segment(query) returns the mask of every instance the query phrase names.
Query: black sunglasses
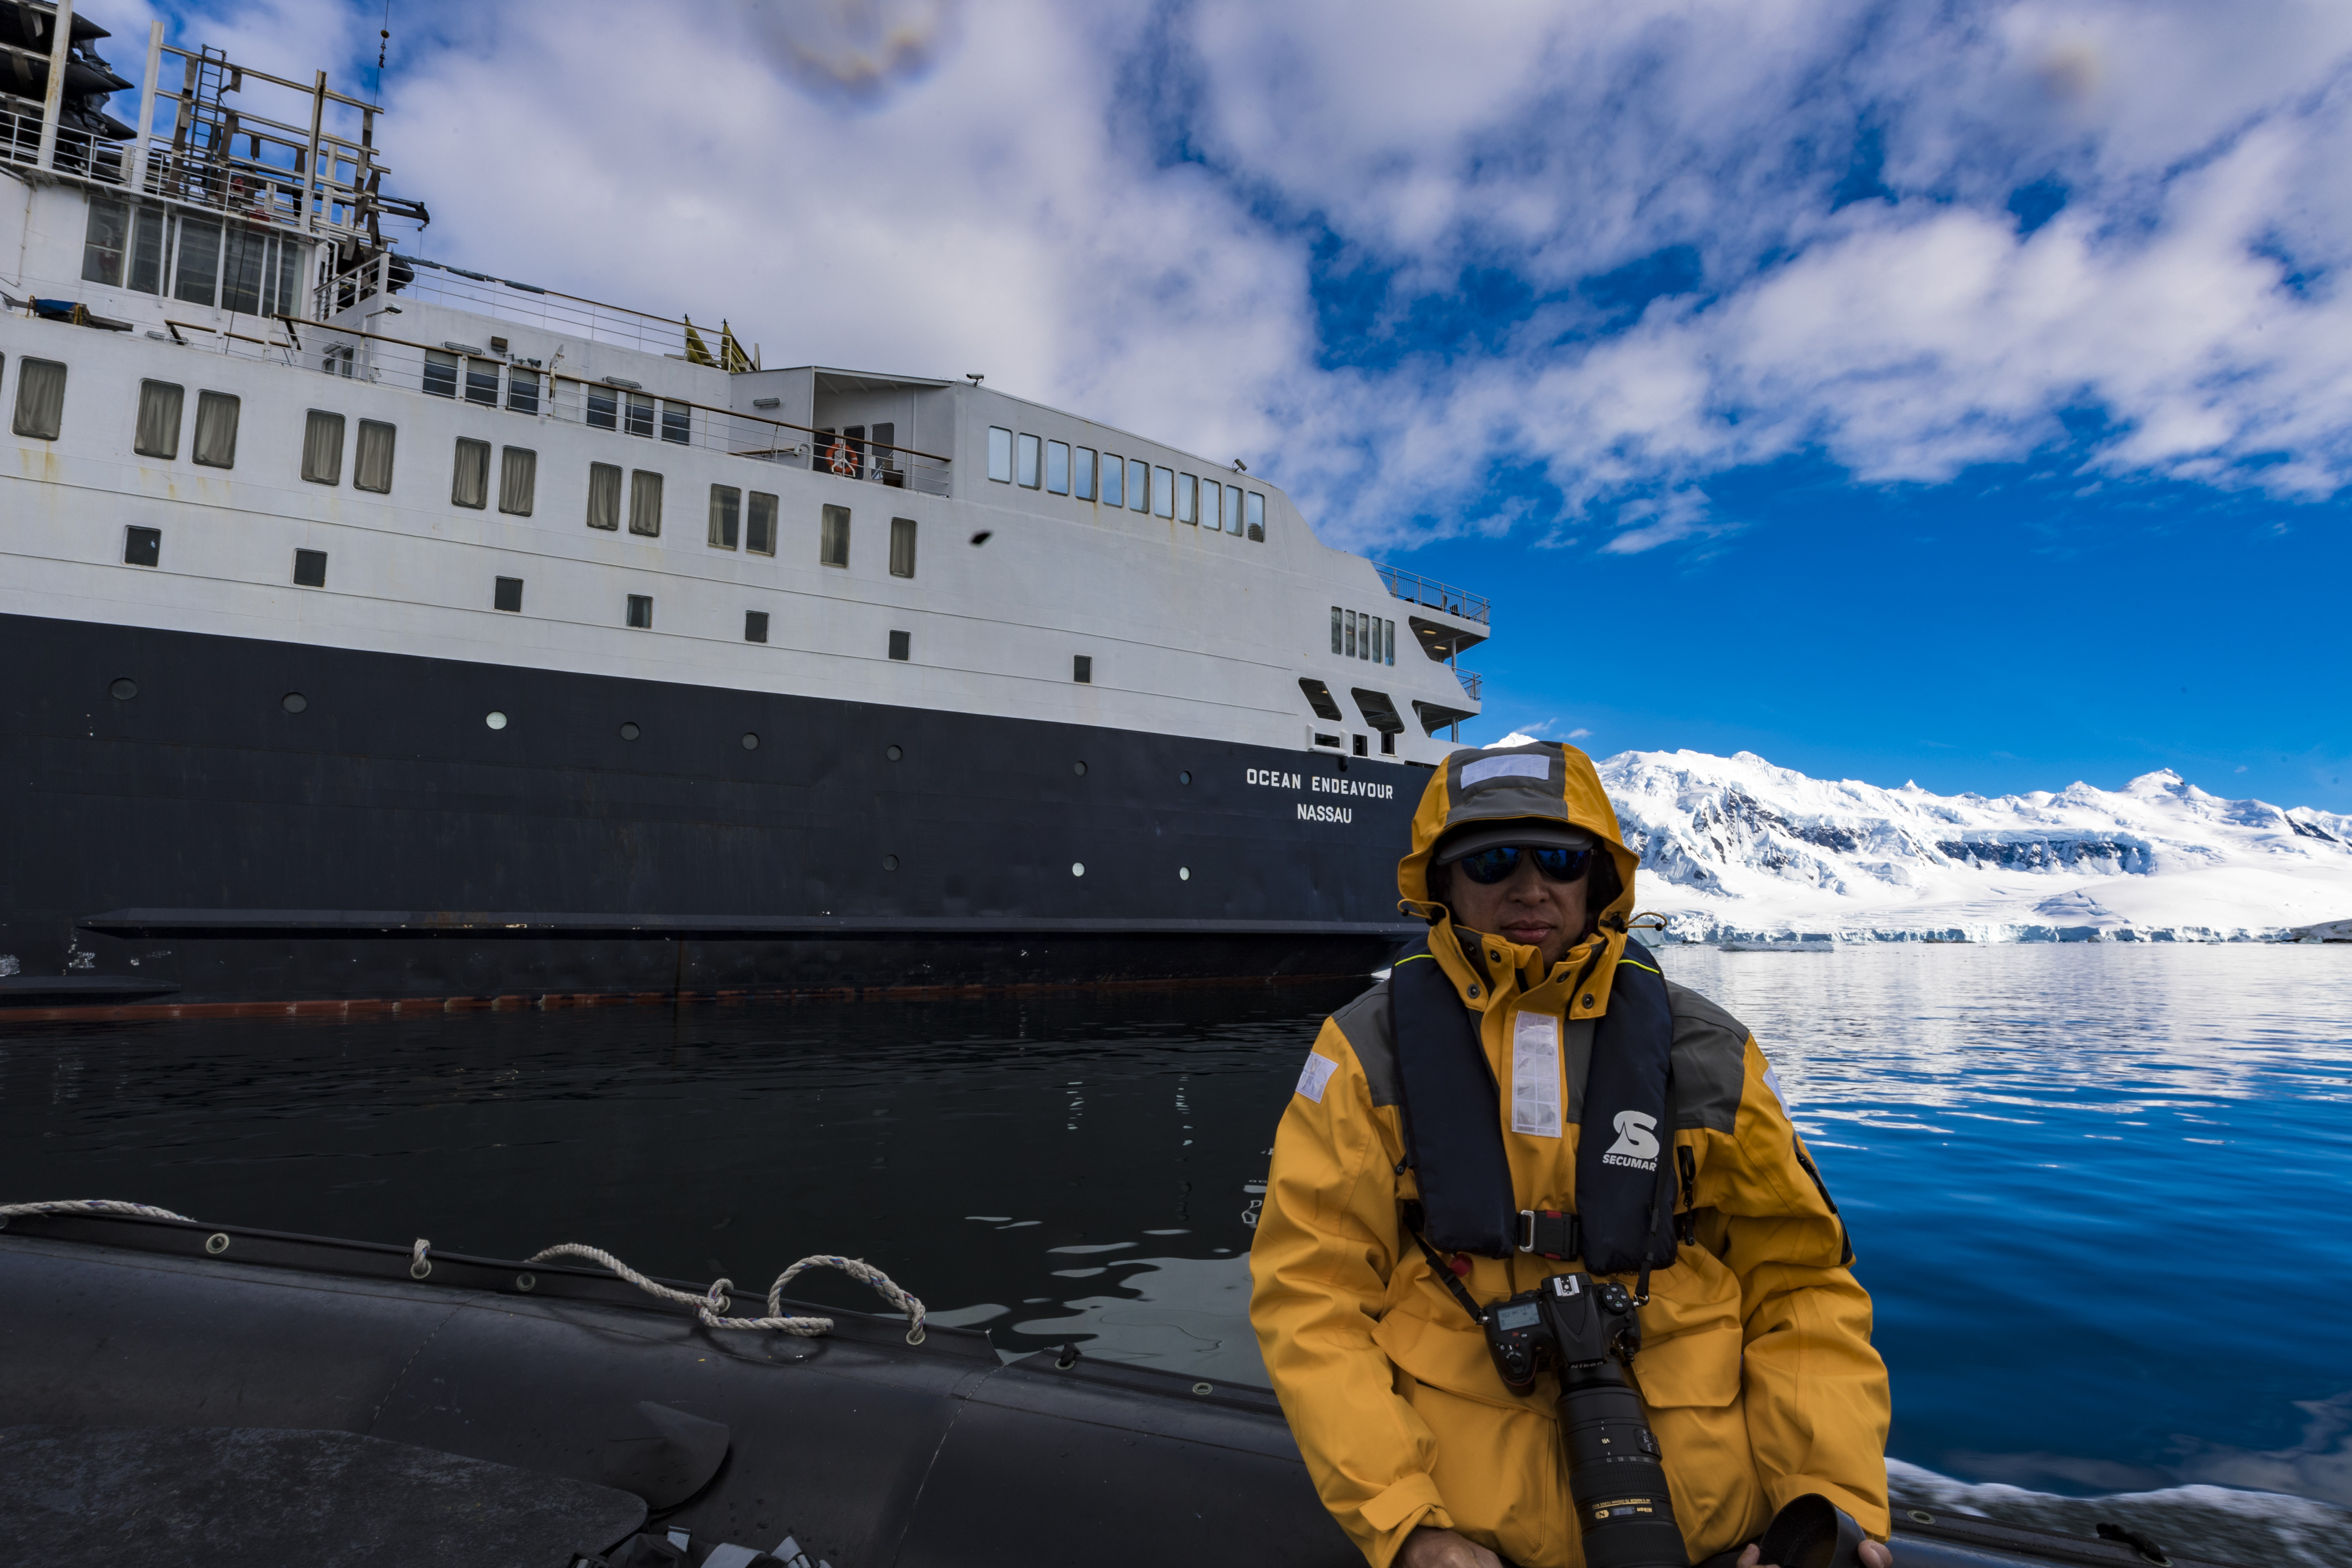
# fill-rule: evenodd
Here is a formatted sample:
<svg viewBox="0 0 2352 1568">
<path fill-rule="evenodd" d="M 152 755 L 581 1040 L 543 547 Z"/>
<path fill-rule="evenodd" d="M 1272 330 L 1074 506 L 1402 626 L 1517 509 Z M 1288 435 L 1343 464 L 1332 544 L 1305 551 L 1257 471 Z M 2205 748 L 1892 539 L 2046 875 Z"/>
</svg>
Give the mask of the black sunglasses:
<svg viewBox="0 0 2352 1568">
<path fill-rule="evenodd" d="M 1474 852 L 1454 862 L 1471 880 L 1486 886 L 1507 880 L 1517 872 L 1523 855 L 1531 857 L 1540 874 L 1550 882 L 1570 884 L 1586 876 L 1593 852 L 1591 848 L 1535 847 L 1502 846 Z"/>
</svg>

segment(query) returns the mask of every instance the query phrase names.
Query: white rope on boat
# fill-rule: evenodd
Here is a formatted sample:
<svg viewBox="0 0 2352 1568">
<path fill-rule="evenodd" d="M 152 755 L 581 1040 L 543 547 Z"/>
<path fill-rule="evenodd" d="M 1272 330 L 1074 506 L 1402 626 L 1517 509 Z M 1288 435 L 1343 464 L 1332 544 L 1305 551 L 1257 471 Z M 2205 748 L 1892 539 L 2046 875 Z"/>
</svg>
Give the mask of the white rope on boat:
<svg viewBox="0 0 2352 1568">
<path fill-rule="evenodd" d="M 187 1216 L 164 1209 L 116 1200 L 87 1199 L 47 1201 L 0 1205 L 0 1227 L 11 1216 L 50 1214 L 119 1214 L 145 1218 L 195 1223 Z"/>
</svg>

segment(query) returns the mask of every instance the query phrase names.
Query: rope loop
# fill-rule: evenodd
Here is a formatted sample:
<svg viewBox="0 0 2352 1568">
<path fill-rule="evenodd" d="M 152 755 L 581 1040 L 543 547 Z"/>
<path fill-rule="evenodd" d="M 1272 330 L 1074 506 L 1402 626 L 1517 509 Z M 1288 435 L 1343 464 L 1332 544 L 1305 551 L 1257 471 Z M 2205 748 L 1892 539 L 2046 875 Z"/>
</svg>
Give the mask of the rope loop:
<svg viewBox="0 0 2352 1568">
<path fill-rule="evenodd" d="M 52 1214 L 118 1214 L 145 1218 L 190 1223 L 195 1223 L 187 1216 L 162 1208 L 115 1200 L 85 1199 L 45 1201 L 0 1205 L 0 1227 L 4 1227 L 7 1219 L 14 1216 Z"/>
<path fill-rule="evenodd" d="M 419 1237 L 413 1242 L 412 1259 L 409 1271 L 413 1279 L 422 1280 L 429 1277 L 433 1267 L 428 1256 L 431 1245 L 428 1239 Z"/>
</svg>

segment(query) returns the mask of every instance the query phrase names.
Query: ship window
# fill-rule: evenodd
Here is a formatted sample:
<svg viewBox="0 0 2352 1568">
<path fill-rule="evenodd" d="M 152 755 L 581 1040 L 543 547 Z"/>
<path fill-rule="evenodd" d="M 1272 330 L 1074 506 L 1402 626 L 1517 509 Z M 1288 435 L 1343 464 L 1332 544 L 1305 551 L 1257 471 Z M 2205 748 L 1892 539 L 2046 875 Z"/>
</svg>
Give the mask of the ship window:
<svg viewBox="0 0 2352 1568">
<path fill-rule="evenodd" d="M 1091 684 L 1092 669 L 1091 655 L 1073 655 L 1073 682 L 1082 684 Z"/>
<path fill-rule="evenodd" d="M 1393 667 L 1395 660 L 1396 644 L 1394 621 L 1384 621 L 1383 644 L 1383 662 Z"/>
<path fill-rule="evenodd" d="M 378 493 L 388 493 L 392 487 L 396 428 L 389 423 L 362 419 L 359 425 L 352 482 L 355 489 Z"/>
<path fill-rule="evenodd" d="M 1066 443 L 1055 441 L 1046 443 L 1045 489 L 1049 493 L 1066 496 L 1070 489 L 1070 446 Z"/>
<path fill-rule="evenodd" d="M 518 577 L 498 576 L 494 578 L 494 610 L 510 613 L 519 613 L 522 610 L 523 580 Z"/>
<path fill-rule="evenodd" d="M 649 537 L 656 537 L 660 534 L 663 491 L 663 475 L 645 470 L 632 470 L 631 480 L 629 527 L 631 533 Z"/>
<path fill-rule="evenodd" d="M 327 552 L 320 551 L 298 548 L 295 552 L 293 581 L 298 586 L 324 587 L 326 579 Z"/>
<path fill-rule="evenodd" d="M 661 409 L 661 438 L 666 441 L 680 444 L 689 444 L 691 434 L 691 410 L 688 404 L 665 401 Z"/>
<path fill-rule="evenodd" d="M 1225 531 L 1236 538 L 1244 538 L 1244 491 L 1238 487 L 1225 487 L 1224 521 Z"/>
<path fill-rule="evenodd" d="M 910 659 L 910 632 L 904 630 L 894 629 L 888 632 L 888 658 L 897 661 L 907 661 Z"/>
<path fill-rule="evenodd" d="M 1353 688 L 1351 692 L 1355 704 L 1370 728 L 1384 734 L 1392 735 L 1402 731 L 1405 723 L 1387 693 L 1362 688 Z"/>
<path fill-rule="evenodd" d="M 1337 750 L 1342 745 L 1341 738 L 1338 735 L 1321 732 L 1313 732 L 1313 744 L 1318 747 L 1323 747 Z"/>
<path fill-rule="evenodd" d="M 1201 524 L 1205 531 L 1221 531 L 1223 527 L 1222 506 L 1223 488 L 1214 479 L 1204 479 L 1202 486 L 1201 503 Z"/>
<path fill-rule="evenodd" d="M 181 385 L 148 380 L 142 382 L 134 439 L 134 451 L 137 455 L 165 459 L 176 458 L 179 447 L 184 394 Z"/>
<path fill-rule="evenodd" d="M 215 299 L 222 229 L 218 222 L 181 218 L 177 225 L 178 231 L 173 297 L 184 301 L 211 307 Z"/>
<path fill-rule="evenodd" d="M 1129 459 L 1127 464 L 1127 486 L 1129 509 L 1144 513 L 1149 508 L 1149 465 L 1141 459 Z"/>
<path fill-rule="evenodd" d="M 900 517 L 893 519 L 891 522 L 888 573 L 894 576 L 912 579 L 916 574 L 917 520 Z"/>
<path fill-rule="evenodd" d="M 1007 428 L 991 426 L 989 430 L 988 477 L 992 481 L 1010 483 L 1013 478 L 1013 433 Z"/>
<path fill-rule="evenodd" d="M 509 369 L 508 407 L 509 411 L 534 416 L 539 413 L 541 378 L 537 373 L 520 369 Z"/>
<path fill-rule="evenodd" d="M 1258 492 L 1249 492 L 1246 497 L 1245 515 L 1248 539 L 1255 542 L 1263 542 L 1265 536 L 1265 497 Z"/>
<path fill-rule="evenodd" d="M 745 548 L 751 552 L 772 556 L 776 551 L 778 499 L 775 495 L 751 491 Z"/>
<path fill-rule="evenodd" d="M 126 284 L 131 289 L 152 295 L 161 294 L 162 289 L 164 227 L 164 216 L 161 212 L 142 208 L 133 211 L 131 234 L 132 243 Z"/>
<path fill-rule="evenodd" d="M 306 251 L 301 243 L 281 236 L 276 242 L 278 266 L 275 270 L 276 288 L 264 303 L 264 314 L 292 315 L 299 313 L 298 299 Z"/>
<path fill-rule="evenodd" d="M 1381 756 L 1392 756 L 1396 754 L 1396 737 L 1394 733 L 1383 731 L 1381 738 L 1380 748 Z"/>
<path fill-rule="evenodd" d="M 732 551 L 738 547 L 740 521 L 741 492 L 738 488 L 714 484 L 710 487 L 708 536 L 708 543 L 712 547 Z"/>
<path fill-rule="evenodd" d="M 121 285 L 131 210 L 122 202 L 92 196 L 89 200 L 81 279 L 111 287 Z"/>
<path fill-rule="evenodd" d="M 486 507 L 490 447 L 487 441 L 460 437 L 456 442 L 451 500 L 454 505 L 473 509 Z"/>
<path fill-rule="evenodd" d="M 1037 489 L 1040 482 L 1040 439 L 1035 436 L 1024 433 L 1019 437 L 1018 462 L 1018 483 L 1024 488 Z"/>
<path fill-rule="evenodd" d="M 590 528 L 610 531 L 617 530 L 620 517 L 623 473 L 617 466 L 598 463 L 591 465 L 586 522 Z"/>
<path fill-rule="evenodd" d="M 618 428 L 618 396 L 612 389 L 589 384 L 585 389 L 585 423 L 592 427 L 612 430 Z"/>
<path fill-rule="evenodd" d="M 1171 469 L 1162 467 L 1153 467 L 1151 470 L 1151 512 L 1163 519 L 1172 518 L 1174 510 L 1174 475 Z"/>
<path fill-rule="evenodd" d="M 199 393 L 192 460 L 200 465 L 226 468 L 234 467 L 242 400 L 236 395 L 205 389 Z"/>
<path fill-rule="evenodd" d="M 476 405 L 496 407 L 499 400 L 499 366 L 494 361 L 468 357 L 466 365 L 466 400 Z"/>
<path fill-rule="evenodd" d="M 898 472 L 898 451 L 895 442 L 895 424 L 891 422 L 878 422 L 872 426 L 873 454 L 871 468 L 887 485 L 902 489 L 905 483 L 904 475 Z"/>
<path fill-rule="evenodd" d="M 1315 713 L 1325 721 L 1337 721 L 1343 720 L 1342 713 L 1328 687 L 1323 681 L 1310 678 L 1299 678 L 1298 684 Z"/>
<path fill-rule="evenodd" d="M 123 563 L 150 567 L 159 565 L 161 533 L 159 528 L 131 526 L 126 529 Z"/>
<path fill-rule="evenodd" d="M 1334 655 L 1340 655 L 1343 651 L 1343 610 L 1338 606 L 1331 606 L 1330 611 L 1330 652 Z"/>
<path fill-rule="evenodd" d="M 307 481 L 332 486 L 340 483 L 346 422 L 343 415 L 318 410 L 308 410 L 302 454 L 301 477 Z"/>
<path fill-rule="evenodd" d="M 265 281 L 268 277 L 268 235 L 233 225 L 225 230 L 220 308 L 236 313 L 259 314 L 264 312 L 263 296 Z"/>
<path fill-rule="evenodd" d="M 1345 610 L 1345 639 L 1343 650 L 1343 657 L 1354 658 L 1358 655 L 1359 624 L 1358 613 L 1352 610 Z"/>
<path fill-rule="evenodd" d="M 459 356 L 445 351 L 428 349 L 425 353 L 422 390 L 428 395 L 455 398 L 457 390 Z"/>
<path fill-rule="evenodd" d="M 1095 485 L 1097 467 L 1097 455 L 1094 450 L 1078 447 L 1075 450 L 1072 478 L 1072 491 L 1076 499 L 1089 500 L 1095 500 Z"/>
<path fill-rule="evenodd" d="M 820 564 L 846 568 L 849 563 L 851 513 L 848 508 L 826 504 L 823 509 L 820 540 Z"/>
<path fill-rule="evenodd" d="M 14 432 L 20 437 L 50 441 L 58 437 L 67 367 L 55 362 L 27 358 L 19 360 L 18 385 L 13 424 Z"/>
<path fill-rule="evenodd" d="M 648 437 L 654 435 L 655 400 L 649 396 L 635 393 L 626 394 L 625 413 L 625 430 L 629 435 Z"/>
<path fill-rule="evenodd" d="M 643 595 L 630 595 L 626 596 L 625 625 L 634 629 L 651 629 L 653 623 L 653 596 Z"/>
<path fill-rule="evenodd" d="M 767 611 L 746 611 L 744 632 L 744 641 L 763 644 L 769 641 L 770 615 Z"/>
<path fill-rule="evenodd" d="M 1101 465 L 1101 503 L 1108 508 L 1122 508 L 1126 504 L 1123 480 L 1124 471 L 1124 460 L 1117 454 L 1104 454 Z"/>
<path fill-rule="evenodd" d="M 501 455 L 499 509 L 503 514 L 530 516 L 535 503 L 536 456 L 535 450 L 506 447 Z"/>
<path fill-rule="evenodd" d="M 1197 478 L 1190 474 L 1178 475 L 1176 492 L 1176 521 L 1192 525 L 1198 521 L 1198 496 L 1199 485 Z"/>
</svg>

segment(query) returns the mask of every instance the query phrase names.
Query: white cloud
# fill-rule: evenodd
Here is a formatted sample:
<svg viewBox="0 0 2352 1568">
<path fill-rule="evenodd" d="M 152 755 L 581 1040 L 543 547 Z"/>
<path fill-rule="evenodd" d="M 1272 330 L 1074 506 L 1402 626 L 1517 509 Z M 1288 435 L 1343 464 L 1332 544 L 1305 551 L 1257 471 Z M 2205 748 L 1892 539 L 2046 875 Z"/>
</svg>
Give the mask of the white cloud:
<svg viewBox="0 0 2352 1568">
<path fill-rule="evenodd" d="M 398 190 L 434 207 L 425 254 L 656 310 L 730 317 L 771 364 L 813 361 L 958 375 L 1092 413 L 1219 458 L 1237 454 L 1294 491 L 1330 539 L 1367 546 L 1507 529 L 1627 552 L 1723 531 L 1707 483 L 1728 468 L 1818 449 L 1871 482 L 1927 481 L 2067 441 L 2062 413 L 2096 411 L 2093 468 L 2315 498 L 2352 481 L 2352 7 L 2262 0 L 2233 6 L 2055 0 L 1895 11 L 1853 0 L 1488 5 L 1438 14 L 1395 0 L 1202 1 L 1185 7 L 1015 0 L 960 11 L 943 0 L 830 0 L 675 15 L 659 26 L 620 0 L 404 11 L 382 134 Z M 253 63 L 303 77 L 322 51 L 373 60 L 374 37 L 344 11 L 267 1 L 231 13 L 221 31 Z M 1681 292 L 1643 303 L 1594 282 L 1668 250 Z M 2028 234 L 2006 207 L 2012 192 L 2039 181 L 2066 193 L 2064 210 Z M 1466 268 L 1486 268 L 1513 310 L 1465 310 L 1454 298 Z M 1318 315 L 1318 267 L 1355 285 L 1352 302 Z M 1541 475 L 1559 500 L 1494 492 L 1500 473 Z"/>
</svg>

